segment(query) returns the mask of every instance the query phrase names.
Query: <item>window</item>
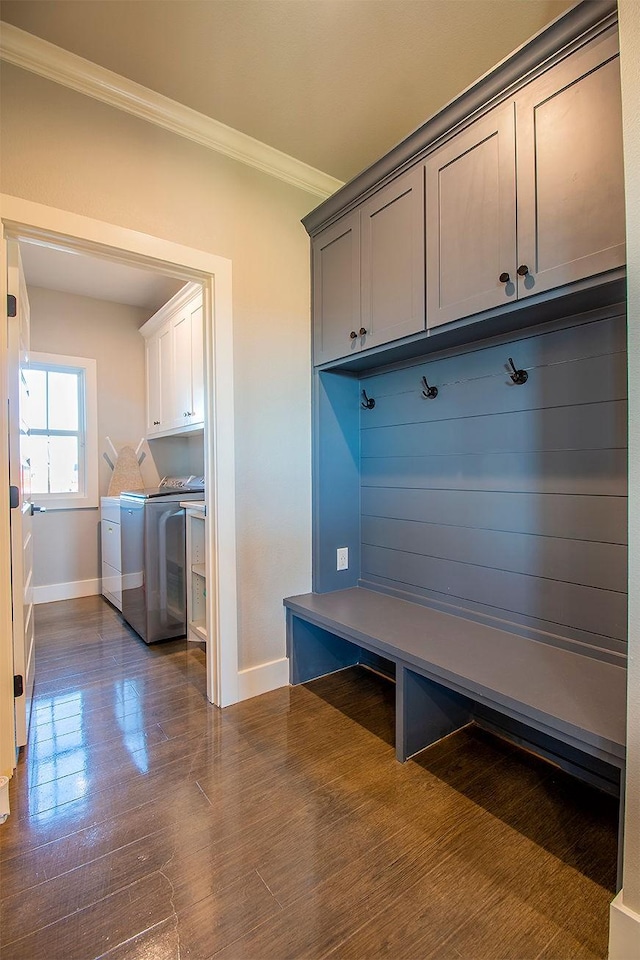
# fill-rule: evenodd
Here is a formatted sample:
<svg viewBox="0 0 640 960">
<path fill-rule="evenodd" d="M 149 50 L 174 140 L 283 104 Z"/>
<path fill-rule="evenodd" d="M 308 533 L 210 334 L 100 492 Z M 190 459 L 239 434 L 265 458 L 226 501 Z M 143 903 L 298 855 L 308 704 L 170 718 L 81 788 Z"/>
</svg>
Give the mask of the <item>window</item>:
<svg viewBox="0 0 640 960">
<path fill-rule="evenodd" d="M 29 393 L 28 418 L 32 497 L 50 509 L 65 509 L 98 506 L 97 415 L 96 382 L 96 361 L 92 359 L 44 354 L 31 353 L 29 369 L 24 372 Z"/>
</svg>

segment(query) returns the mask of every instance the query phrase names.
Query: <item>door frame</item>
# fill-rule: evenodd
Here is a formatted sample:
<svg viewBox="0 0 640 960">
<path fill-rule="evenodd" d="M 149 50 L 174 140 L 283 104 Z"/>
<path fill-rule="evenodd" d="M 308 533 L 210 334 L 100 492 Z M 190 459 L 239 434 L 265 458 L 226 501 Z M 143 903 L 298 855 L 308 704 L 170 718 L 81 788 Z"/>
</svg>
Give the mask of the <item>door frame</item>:
<svg viewBox="0 0 640 960">
<path fill-rule="evenodd" d="M 204 296 L 205 372 L 205 456 L 208 570 L 210 583 L 207 592 L 207 618 L 210 625 L 207 647 L 207 696 L 212 703 L 222 707 L 238 701 L 238 621 L 236 559 L 233 348 L 231 260 L 130 229 L 0 193 L 0 292 L 6 304 L 6 238 L 33 239 L 78 252 L 152 269 L 163 274 L 202 283 Z M 11 645 L 10 541 L 8 496 L 0 496 L 0 731 L 0 790 L 3 776 L 10 777 L 15 765 L 15 735 L 13 711 L 13 667 Z M 0 436 L 8 437 L 7 390 L 7 322 L 0 323 L 0 398 Z M 9 476 L 8 443 L 0 443 L 0 489 L 8 492 Z"/>
<path fill-rule="evenodd" d="M 10 511 L 13 623 L 14 674 L 23 675 L 22 693 L 14 699 L 16 749 L 28 742 L 35 673 L 34 640 L 33 561 L 33 505 L 31 500 L 30 475 L 26 492 L 23 485 L 25 461 L 24 429 L 27 424 L 23 400 L 23 366 L 30 357 L 30 308 L 19 243 L 13 240 L 7 240 L 8 265 L 7 276 L 9 289 L 18 299 L 14 318 L 7 321 L 8 343 L 7 368 L 9 372 L 9 461 L 10 479 L 21 493 L 19 505 Z"/>
</svg>

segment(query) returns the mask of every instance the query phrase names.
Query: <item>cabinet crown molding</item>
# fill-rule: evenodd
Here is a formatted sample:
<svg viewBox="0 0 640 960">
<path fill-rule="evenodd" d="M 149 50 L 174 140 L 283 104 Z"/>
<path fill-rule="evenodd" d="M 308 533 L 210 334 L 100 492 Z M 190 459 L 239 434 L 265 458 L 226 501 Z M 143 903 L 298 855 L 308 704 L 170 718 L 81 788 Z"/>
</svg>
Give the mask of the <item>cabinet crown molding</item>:
<svg viewBox="0 0 640 960">
<path fill-rule="evenodd" d="M 366 199 L 396 176 L 424 158 L 446 139 L 482 115 L 552 64 L 559 57 L 617 22 L 617 5 L 615 0 L 582 0 L 521 46 L 467 88 L 387 153 L 359 174 L 303 218 L 302 222 L 311 237 Z"/>
<path fill-rule="evenodd" d="M 0 59 L 168 130 L 172 133 L 247 165 L 320 198 L 327 197 L 342 185 L 341 181 L 273 147 L 219 121 L 45 40 L 8 23 L 3 23 L 0 38 Z"/>
<path fill-rule="evenodd" d="M 140 334 L 146 339 L 154 335 L 173 314 L 197 296 L 202 294 L 202 285 L 196 282 L 187 282 L 183 288 L 182 288 L 150 318 L 139 329 Z"/>
</svg>

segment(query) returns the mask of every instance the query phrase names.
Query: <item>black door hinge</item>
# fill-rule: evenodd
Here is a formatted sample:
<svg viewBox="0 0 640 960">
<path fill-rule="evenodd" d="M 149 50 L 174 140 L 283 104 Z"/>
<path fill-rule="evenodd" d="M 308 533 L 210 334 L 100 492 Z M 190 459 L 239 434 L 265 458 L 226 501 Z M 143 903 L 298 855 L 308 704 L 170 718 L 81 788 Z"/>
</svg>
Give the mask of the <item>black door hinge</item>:
<svg viewBox="0 0 640 960">
<path fill-rule="evenodd" d="M 10 485 L 10 509 L 16 509 L 20 504 L 20 492 L 18 486 L 14 485 Z"/>
<path fill-rule="evenodd" d="M 7 298 L 7 314 L 9 318 L 13 318 L 17 316 L 17 303 L 16 296 L 8 293 Z"/>
<path fill-rule="evenodd" d="M 23 695 L 24 691 L 24 683 L 22 675 L 14 675 L 14 698 L 17 698 Z"/>
</svg>

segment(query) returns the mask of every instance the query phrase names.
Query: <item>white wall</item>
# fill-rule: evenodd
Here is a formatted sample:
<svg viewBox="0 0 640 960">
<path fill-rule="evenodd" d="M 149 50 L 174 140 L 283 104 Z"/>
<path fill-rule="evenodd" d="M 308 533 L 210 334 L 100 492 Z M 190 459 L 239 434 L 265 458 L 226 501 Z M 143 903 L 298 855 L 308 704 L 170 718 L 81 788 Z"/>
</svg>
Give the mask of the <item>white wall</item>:
<svg viewBox="0 0 640 960">
<path fill-rule="evenodd" d="M 317 203 L 314 198 L 275 179 L 119 111 L 3 63 L 2 70 L 2 192 L 185 244 L 232 259 L 237 433 L 236 438 L 240 669 L 285 656 L 283 596 L 310 590 L 310 399 L 309 264 L 308 239 L 299 219 Z"/>
<path fill-rule="evenodd" d="M 619 14 L 627 218 L 628 323 L 629 379 L 629 643 L 627 761 L 623 890 L 612 906 L 610 937 L 610 960 L 632 960 L 640 955 L 640 4 L 635 0 L 619 0 Z"/>
</svg>

